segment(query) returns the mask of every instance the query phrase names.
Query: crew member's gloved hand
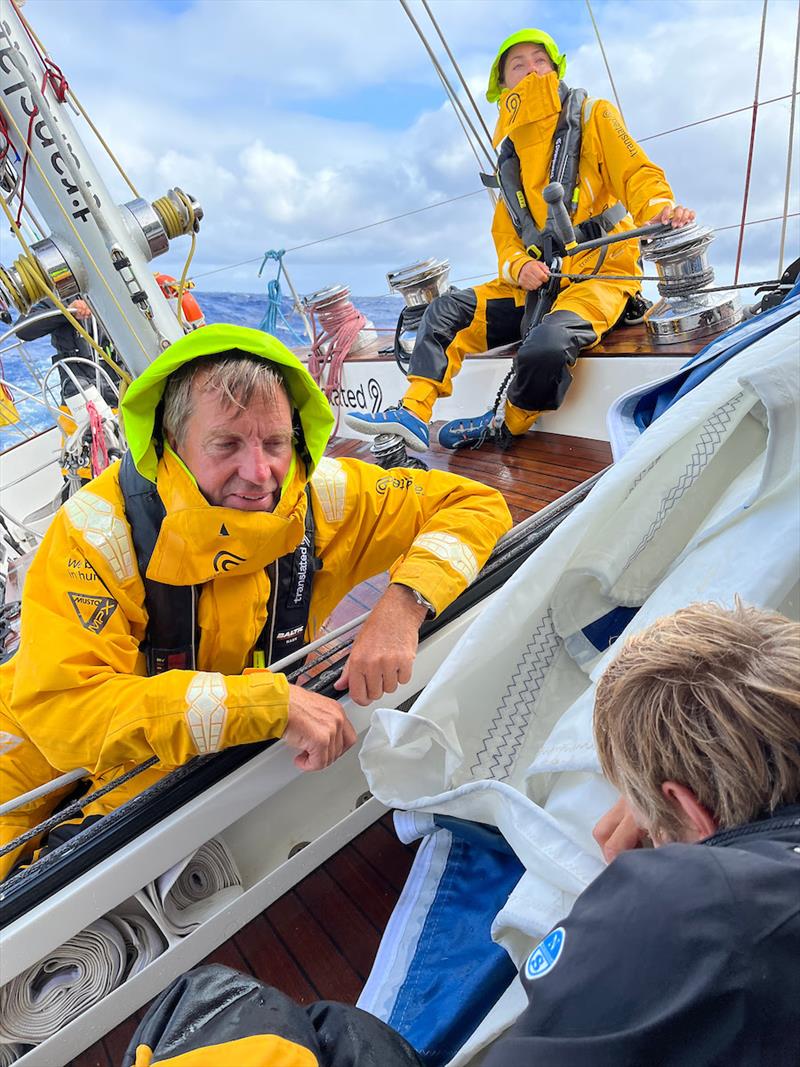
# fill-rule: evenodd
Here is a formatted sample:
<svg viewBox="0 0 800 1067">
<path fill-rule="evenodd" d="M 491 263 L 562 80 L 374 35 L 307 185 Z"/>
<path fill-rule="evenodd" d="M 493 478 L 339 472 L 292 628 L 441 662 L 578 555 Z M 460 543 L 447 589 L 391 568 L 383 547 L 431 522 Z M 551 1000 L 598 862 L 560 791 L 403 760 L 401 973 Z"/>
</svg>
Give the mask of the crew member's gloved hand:
<svg viewBox="0 0 800 1067">
<path fill-rule="evenodd" d="M 355 641 L 344 670 L 334 687 L 340 691 L 348 689 L 355 703 L 365 706 L 380 698 L 385 693 L 391 693 L 410 680 L 418 644 L 419 628 L 427 613 L 425 606 L 418 603 L 410 589 L 398 584 L 391 584 L 373 609 Z"/>
<path fill-rule="evenodd" d="M 322 769 L 328 766 L 352 746 L 356 739 L 355 731 L 338 702 L 290 683 L 288 717 L 283 739 L 290 747 L 299 750 L 294 762 L 298 768 L 309 771 Z"/>
<path fill-rule="evenodd" d="M 626 799 L 622 798 L 598 821 L 593 830 L 593 836 L 600 847 L 607 864 L 622 852 L 643 846 L 647 839 L 647 834 L 637 823 L 633 813 Z"/>
<path fill-rule="evenodd" d="M 650 224 L 660 223 L 664 224 L 668 223 L 674 228 L 679 228 L 687 225 L 694 221 L 696 216 L 695 212 L 687 208 L 677 204 L 675 208 L 665 207 L 650 220 Z"/>
<path fill-rule="evenodd" d="M 546 264 L 537 260 L 532 260 L 525 263 L 521 269 L 518 276 L 518 283 L 520 287 L 528 291 L 535 291 L 545 284 L 549 280 L 550 274 L 550 270 Z"/>
</svg>

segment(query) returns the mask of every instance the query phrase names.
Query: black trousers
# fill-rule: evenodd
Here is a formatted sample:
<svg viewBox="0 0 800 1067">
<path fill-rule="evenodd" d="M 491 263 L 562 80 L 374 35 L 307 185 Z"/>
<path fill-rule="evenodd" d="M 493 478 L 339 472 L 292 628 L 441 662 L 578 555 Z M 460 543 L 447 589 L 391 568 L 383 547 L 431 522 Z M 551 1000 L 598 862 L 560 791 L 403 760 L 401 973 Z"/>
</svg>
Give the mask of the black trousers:
<svg viewBox="0 0 800 1067">
<path fill-rule="evenodd" d="M 452 380 L 460 370 L 464 354 L 480 352 L 521 340 L 525 307 L 525 293 L 502 282 L 493 282 L 470 289 L 450 291 L 435 299 L 427 309 L 420 325 L 408 372 L 411 382 L 435 383 L 438 396 L 448 396 L 452 391 Z M 517 353 L 513 377 L 507 397 L 518 408 L 540 411 L 554 410 L 559 407 L 572 380 L 570 370 L 582 348 L 595 342 L 598 336 L 591 322 L 568 310 L 553 310 L 526 335 Z M 413 384 L 406 395 L 423 399 L 425 392 Z"/>
<path fill-rule="evenodd" d="M 259 1054 L 259 1063 L 282 1062 L 292 1050 L 309 1049 L 320 1067 L 422 1067 L 422 1060 L 399 1034 L 370 1014 L 350 1005 L 321 1000 L 304 1008 L 279 991 L 251 977 L 219 965 L 206 965 L 189 972 L 174 982 L 154 1001 L 131 1039 L 123 1060 L 123 1067 L 133 1067 L 140 1048 L 140 1063 L 147 1064 L 167 1059 L 178 1065 L 190 1052 L 192 1067 L 240 1067 L 244 1052 Z"/>
</svg>

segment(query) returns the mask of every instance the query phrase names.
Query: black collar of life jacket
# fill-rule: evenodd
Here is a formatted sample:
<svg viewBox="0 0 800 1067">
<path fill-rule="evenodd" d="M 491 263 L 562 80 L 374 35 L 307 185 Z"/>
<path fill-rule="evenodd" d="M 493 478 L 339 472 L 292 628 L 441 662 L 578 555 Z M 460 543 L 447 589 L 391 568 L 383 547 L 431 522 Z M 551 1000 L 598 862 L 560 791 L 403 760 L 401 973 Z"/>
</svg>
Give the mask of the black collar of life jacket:
<svg viewBox="0 0 800 1067">
<path fill-rule="evenodd" d="M 201 586 L 174 586 L 149 579 L 146 574 L 166 511 L 155 484 L 140 475 L 129 452 L 123 457 L 119 474 L 119 482 L 145 592 L 145 605 L 148 617 L 147 629 L 142 648 L 146 656 L 148 676 L 172 669 L 196 669 L 199 638 L 196 611 Z M 255 647 L 263 656 L 264 665 L 268 665 L 303 647 L 309 614 L 314 572 L 322 566 L 315 554 L 315 530 L 310 491 L 306 485 L 307 502 L 304 537 L 295 549 L 267 566 L 270 588 L 267 619 Z"/>
<path fill-rule="evenodd" d="M 563 255 L 565 250 L 556 234 L 547 226 L 543 229 L 537 228 L 524 193 L 519 157 L 511 137 L 506 135 L 499 147 L 496 175 L 480 175 L 486 187 L 499 189 L 516 231 L 530 256 L 548 263 L 557 255 Z M 562 107 L 554 135 L 549 177 L 549 182 L 559 182 L 564 190 L 564 202 L 571 218 L 577 209 L 579 188 L 578 177 L 582 138 L 582 113 L 587 94 L 583 88 L 569 89 L 564 82 L 559 82 L 559 91 Z M 575 227 L 575 238 L 577 242 L 594 239 L 605 234 L 624 217 L 628 210 L 619 202 Z"/>
</svg>

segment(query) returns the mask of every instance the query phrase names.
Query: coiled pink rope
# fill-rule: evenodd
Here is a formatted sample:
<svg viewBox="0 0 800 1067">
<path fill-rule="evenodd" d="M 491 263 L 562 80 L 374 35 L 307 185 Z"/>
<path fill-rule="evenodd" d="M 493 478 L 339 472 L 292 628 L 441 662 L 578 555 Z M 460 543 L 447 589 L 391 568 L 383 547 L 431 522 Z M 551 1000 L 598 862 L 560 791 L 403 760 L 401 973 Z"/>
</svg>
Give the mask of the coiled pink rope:
<svg viewBox="0 0 800 1067">
<path fill-rule="evenodd" d="M 86 406 L 88 414 L 91 433 L 91 455 L 92 475 L 96 476 L 109 466 L 109 459 L 102 419 L 93 402 L 88 402 Z"/>
<path fill-rule="evenodd" d="M 308 367 L 310 373 L 329 399 L 334 391 L 341 389 L 343 364 L 367 320 L 349 300 L 340 300 L 328 308 L 310 306 L 313 331 L 313 341 Z M 339 410 L 338 405 L 334 433 L 338 431 Z"/>
</svg>

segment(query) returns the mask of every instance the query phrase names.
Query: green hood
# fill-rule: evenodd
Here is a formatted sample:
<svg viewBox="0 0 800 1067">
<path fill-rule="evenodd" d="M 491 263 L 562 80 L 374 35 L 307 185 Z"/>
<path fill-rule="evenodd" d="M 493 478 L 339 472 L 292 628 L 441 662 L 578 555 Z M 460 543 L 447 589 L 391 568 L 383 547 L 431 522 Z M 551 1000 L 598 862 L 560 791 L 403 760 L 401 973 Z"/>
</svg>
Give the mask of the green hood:
<svg viewBox="0 0 800 1067">
<path fill-rule="evenodd" d="M 257 329 L 225 324 L 205 326 L 183 337 L 161 353 L 127 389 L 120 406 L 126 438 L 136 467 L 145 478 L 155 482 L 158 459 L 153 438 L 156 412 L 164 392 L 167 378 L 180 367 L 195 359 L 236 349 L 272 362 L 281 368 L 294 409 L 298 412 L 310 460 L 309 478 L 324 452 L 335 420 L 327 400 L 303 364 L 289 349 L 274 337 Z"/>
<path fill-rule="evenodd" d="M 491 68 L 486 96 L 487 101 L 492 102 L 498 101 L 503 90 L 500 84 L 499 71 L 500 61 L 504 53 L 516 44 L 529 43 L 540 45 L 544 48 L 555 66 L 559 79 L 563 79 L 566 69 L 566 55 L 559 52 L 558 46 L 552 37 L 543 31 L 532 28 L 518 31 L 506 38 L 500 46 Z"/>
</svg>

